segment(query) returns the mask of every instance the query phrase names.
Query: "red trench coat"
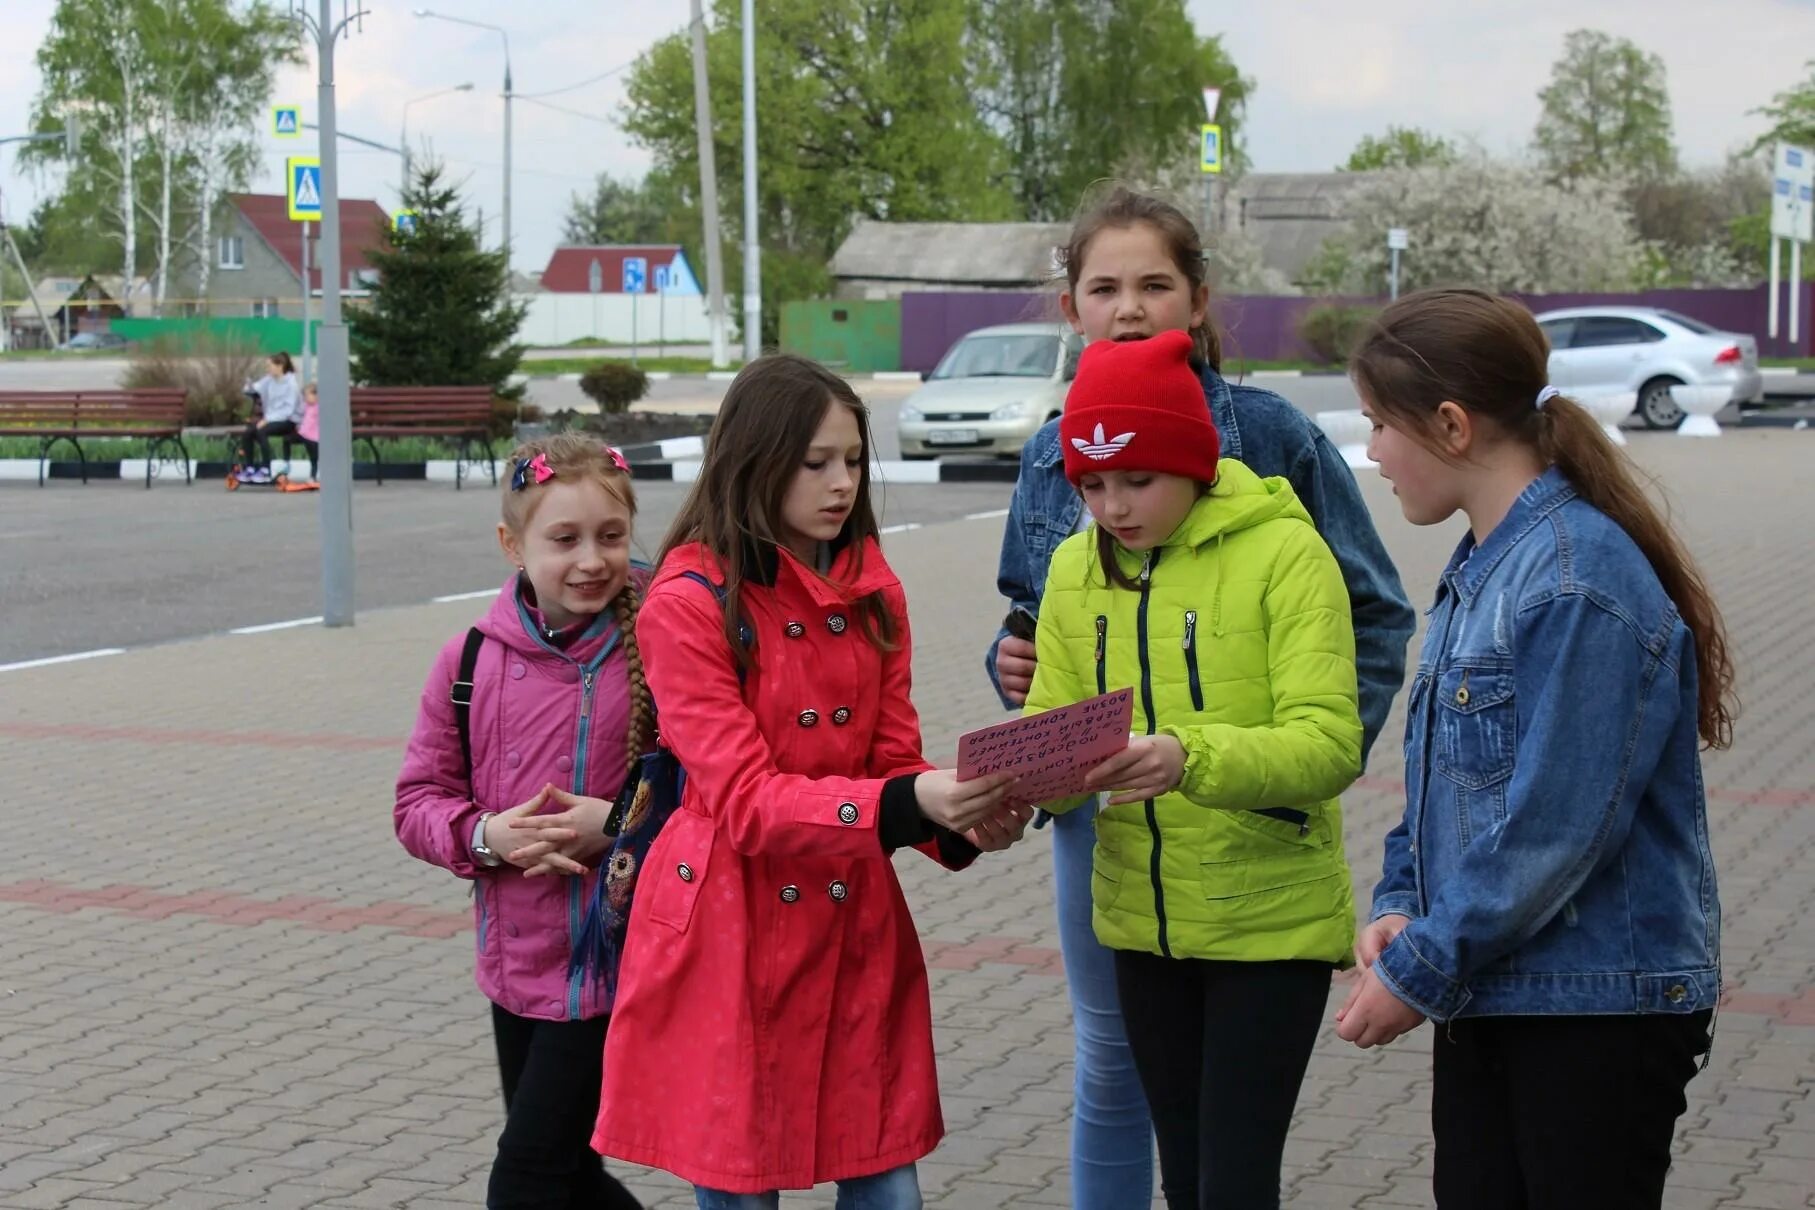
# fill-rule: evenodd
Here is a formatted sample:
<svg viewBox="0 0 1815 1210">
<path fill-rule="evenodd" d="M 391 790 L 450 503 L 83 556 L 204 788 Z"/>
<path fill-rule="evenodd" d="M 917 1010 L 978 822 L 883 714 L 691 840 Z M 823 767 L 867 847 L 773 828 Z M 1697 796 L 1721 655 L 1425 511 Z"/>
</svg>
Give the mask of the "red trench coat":
<svg viewBox="0 0 1815 1210">
<path fill-rule="evenodd" d="M 910 701 L 910 648 L 902 587 L 873 542 L 841 552 L 824 581 L 782 551 L 771 585 L 746 582 L 740 612 L 753 632 L 752 663 L 741 689 L 718 602 L 706 587 L 680 574 L 691 569 L 721 582 L 715 559 L 697 545 L 679 547 L 664 560 L 635 627 L 663 736 L 688 773 L 683 801 L 648 853 L 639 881 L 605 1053 L 601 1109 L 592 1146 L 607 1156 L 661 1168 L 696 1184 L 729 1192 L 763 1192 L 879 1173 L 926 1156 L 942 1137 L 926 969 L 909 909 L 876 828 L 885 778 L 926 769 L 917 715 Z M 882 591 L 897 628 L 897 649 L 881 652 L 862 634 L 854 601 Z"/>
</svg>

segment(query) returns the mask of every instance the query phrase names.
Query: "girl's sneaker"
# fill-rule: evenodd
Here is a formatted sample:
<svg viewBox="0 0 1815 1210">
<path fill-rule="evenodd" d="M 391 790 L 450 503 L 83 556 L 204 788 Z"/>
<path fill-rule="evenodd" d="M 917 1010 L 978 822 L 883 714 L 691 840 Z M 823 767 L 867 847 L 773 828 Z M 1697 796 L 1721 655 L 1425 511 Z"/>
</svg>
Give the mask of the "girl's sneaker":
<svg viewBox="0 0 1815 1210">
<path fill-rule="evenodd" d="M 254 470 L 254 478 L 252 481 L 259 484 L 267 484 L 271 482 L 273 477 L 271 470 L 267 467 Z"/>
</svg>

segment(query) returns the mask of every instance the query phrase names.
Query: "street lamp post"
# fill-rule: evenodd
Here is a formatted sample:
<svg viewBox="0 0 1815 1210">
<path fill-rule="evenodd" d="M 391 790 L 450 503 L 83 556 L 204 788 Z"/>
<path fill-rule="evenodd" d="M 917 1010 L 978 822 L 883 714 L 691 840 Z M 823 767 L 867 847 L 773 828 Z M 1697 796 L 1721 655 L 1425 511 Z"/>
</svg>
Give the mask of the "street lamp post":
<svg viewBox="0 0 1815 1210">
<path fill-rule="evenodd" d="M 323 292 L 323 312 L 318 345 L 321 504 L 324 618 L 328 627 L 350 626 L 354 621 L 354 586 L 351 431 L 348 332 L 341 313 L 341 238 L 334 52 L 336 41 L 366 14 L 363 5 L 343 5 L 343 20 L 334 22 L 332 0 L 319 0 L 318 15 L 312 15 L 302 2 L 291 11 L 315 40 L 319 70 L 318 97 L 320 139 L 322 227 L 320 245 Z"/>
<path fill-rule="evenodd" d="M 409 186 L 412 168 L 412 161 L 408 133 L 408 109 L 414 104 L 458 92 L 471 92 L 474 86 L 471 82 L 467 82 L 418 96 L 409 100 L 404 103 L 399 145 L 402 150 L 402 180 L 400 186 L 400 204 Z"/>
<path fill-rule="evenodd" d="M 752 0 L 742 0 L 742 32 L 744 179 L 744 344 L 746 362 L 753 361 L 761 354 L 760 250 L 758 225 L 756 114 L 754 4 Z"/>
<path fill-rule="evenodd" d="M 440 13 L 427 9 L 414 9 L 414 17 L 436 19 L 497 32 L 503 40 L 505 55 L 504 92 L 504 159 L 502 241 L 508 271 L 512 239 L 511 219 L 512 141 L 512 109 L 513 91 L 508 32 L 501 26 Z"/>
</svg>

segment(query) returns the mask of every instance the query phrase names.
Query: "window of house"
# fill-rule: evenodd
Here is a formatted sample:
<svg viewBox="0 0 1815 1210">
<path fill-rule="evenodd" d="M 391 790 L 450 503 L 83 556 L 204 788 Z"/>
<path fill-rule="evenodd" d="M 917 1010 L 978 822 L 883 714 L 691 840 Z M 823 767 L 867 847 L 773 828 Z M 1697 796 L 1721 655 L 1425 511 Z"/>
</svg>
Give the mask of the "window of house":
<svg viewBox="0 0 1815 1210">
<path fill-rule="evenodd" d="M 279 318 L 278 301 L 275 297 L 259 300 L 254 300 L 252 304 L 252 318 Z"/>
<path fill-rule="evenodd" d="M 244 239 L 236 236 L 222 236 L 219 241 L 218 267 L 222 269 L 244 269 Z"/>
</svg>

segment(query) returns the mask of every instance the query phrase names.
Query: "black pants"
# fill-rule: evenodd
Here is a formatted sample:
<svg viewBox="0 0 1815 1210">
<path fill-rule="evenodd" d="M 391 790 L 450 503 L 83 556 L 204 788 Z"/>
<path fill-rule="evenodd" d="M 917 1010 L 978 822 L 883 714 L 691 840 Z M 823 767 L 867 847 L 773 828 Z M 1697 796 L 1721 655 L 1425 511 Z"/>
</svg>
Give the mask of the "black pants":
<svg viewBox="0 0 1815 1210">
<path fill-rule="evenodd" d="M 492 1012 L 507 1118 L 491 1173 L 486 1204 L 489 1210 L 640 1210 L 640 1204 L 605 1168 L 589 1144 L 599 1109 L 603 1046 L 608 1018 L 571 1022 L 550 1022 L 519 1017 L 494 1004 Z"/>
<path fill-rule="evenodd" d="M 1115 952 L 1119 996 L 1133 1058 L 1149 1104 L 1158 1143 L 1163 1194 L 1170 1210 L 1275 1210 L 1279 1205 L 1279 1177 L 1285 1140 L 1307 1065 L 1329 1001 L 1332 966 L 1309 961 L 1239 962 L 1168 958 L 1126 951 Z"/>
<path fill-rule="evenodd" d="M 271 459 L 270 437 L 281 437 L 294 436 L 297 431 L 295 422 L 289 420 L 262 424 L 256 419 L 248 422 L 243 434 L 240 448 L 241 466 L 248 468 L 269 466 Z M 255 444 L 258 456 L 254 461 Z"/>
<path fill-rule="evenodd" d="M 1683 1015 L 1512 1017 L 1466 1019 L 1435 1030 L 1432 1115 L 1436 1148 L 1434 1190 L 1438 1206 L 1451 1210 L 1654 1210 L 1661 1205 L 1675 1124 L 1686 1108 L 1685 1088 L 1709 1047 L 1710 1011 Z"/>
</svg>

